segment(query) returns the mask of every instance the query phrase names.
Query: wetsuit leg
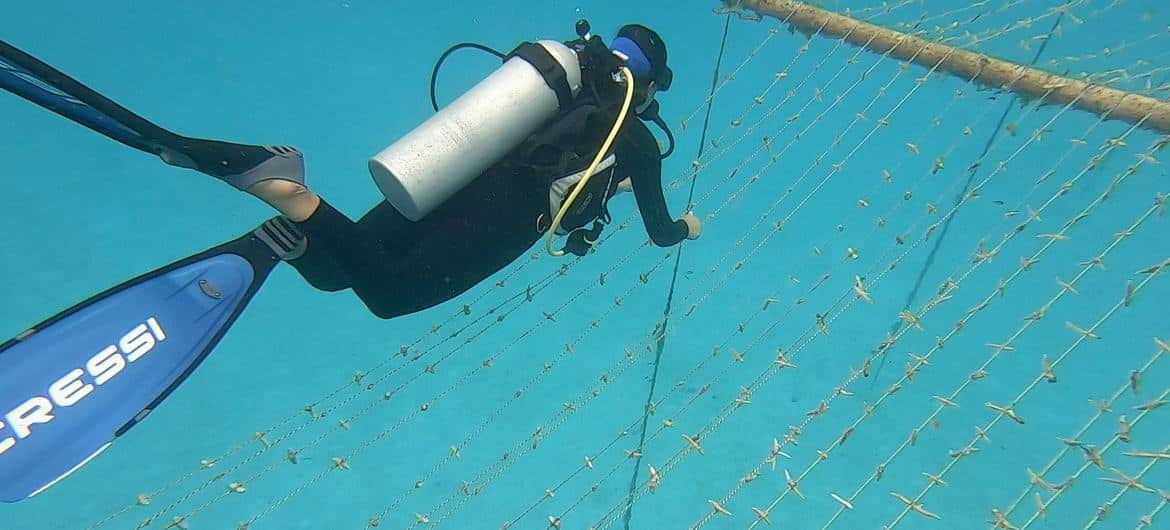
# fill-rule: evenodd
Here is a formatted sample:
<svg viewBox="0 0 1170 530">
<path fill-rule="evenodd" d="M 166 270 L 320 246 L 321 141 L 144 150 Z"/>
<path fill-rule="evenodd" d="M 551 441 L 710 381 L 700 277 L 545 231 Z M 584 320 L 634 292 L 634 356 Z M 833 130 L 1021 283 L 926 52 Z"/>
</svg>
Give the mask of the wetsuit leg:
<svg viewBox="0 0 1170 530">
<path fill-rule="evenodd" d="M 298 225 L 309 239 L 305 258 L 322 259 L 325 254 L 337 266 L 322 277 L 309 278 L 309 267 L 297 268 L 314 284 L 337 280 L 352 288 L 374 314 L 382 318 L 392 318 L 420 311 L 451 300 L 506 266 L 529 249 L 540 237 L 536 218 L 547 206 L 547 191 L 520 184 L 527 183 L 512 171 L 497 170 L 484 175 L 457 196 L 419 222 L 411 222 L 385 201 L 380 203 L 355 224 L 323 200 L 319 210 Z"/>
<path fill-rule="evenodd" d="M 348 276 L 334 258 L 326 252 L 320 251 L 319 247 L 312 250 L 306 250 L 305 254 L 298 258 L 288 261 L 302 276 L 307 282 L 315 288 L 323 291 L 332 292 L 339 291 L 350 287 L 350 281 Z"/>
<path fill-rule="evenodd" d="M 373 233 L 387 234 L 385 227 L 407 225 L 409 229 L 396 231 L 400 240 L 394 241 L 392 236 L 383 236 L 381 245 L 391 256 L 354 279 L 354 290 L 374 313 L 385 319 L 415 312 L 449 301 L 501 270 L 529 251 L 542 234 L 536 218 L 542 214 L 547 218 L 548 203 L 547 186 L 540 183 L 524 170 L 497 167 L 490 170 L 418 223 L 407 221 L 390 205 L 382 203 L 358 223 Z"/>
<path fill-rule="evenodd" d="M 338 291 L 352 287 L 352 263 L 367 259 L 367 256 L 357 255 L 354 251 L 366 247 L 361 241 L 361 232 L 353 221 L 323 200 L 317 210 L 306 220 L 295 224 L 306 235 L 307 241 L 306 250 L 302 256 L 288 262 L 301 274 L 310 285 L 324 291 Z"/>
</svg>

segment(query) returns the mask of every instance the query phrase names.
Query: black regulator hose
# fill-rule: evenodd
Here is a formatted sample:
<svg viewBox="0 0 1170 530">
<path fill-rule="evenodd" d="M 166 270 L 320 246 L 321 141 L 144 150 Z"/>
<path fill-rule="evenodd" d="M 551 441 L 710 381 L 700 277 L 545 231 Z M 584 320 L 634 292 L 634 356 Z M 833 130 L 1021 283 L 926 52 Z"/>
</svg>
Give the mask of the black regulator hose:
<svg viewBox="0 0 1170 530">
<path fill-rule="evenodd" d="M 439 109 L 436 96 L 436 81 L 438 73 L 443 63 L 449 55 L 458 50 L 466 48 L 473 48 L 493 55 L 502 60 L 506 57 L 503 53 L 489 47 L 480 44 L 468 42 L 464 42 L 455 45 L 447 49 L 437 60 L 432 73 L 430 81 L 430 96 L 433 109 L 437 112 Z"/>
<path fill-rule="evenodd" d="M 660 106 L 657 100 L 653 100 L 650 105 L 638 116 L 643 119 L 648 119 L 652 121 L 662 129 L 667 136 L 669 141 L 669 147 L 665 153 L 660 154 L 660 158 L 664 159 L 669 157 L 673 152 L 675 148 L 675 139 L 669 127 L 659 115 Z"/>
<path fill-rule="evenodd" d="M 665 122 L 659 116 L 655 116 L 653 120 L 665 133 L 667 135 L 669 142 L 669 146 L 667 151 L 659 156 L 663 159 L 668 158 L 673 152 L 675 148 L 675 139 L 671 131 Z"/>
</svg>

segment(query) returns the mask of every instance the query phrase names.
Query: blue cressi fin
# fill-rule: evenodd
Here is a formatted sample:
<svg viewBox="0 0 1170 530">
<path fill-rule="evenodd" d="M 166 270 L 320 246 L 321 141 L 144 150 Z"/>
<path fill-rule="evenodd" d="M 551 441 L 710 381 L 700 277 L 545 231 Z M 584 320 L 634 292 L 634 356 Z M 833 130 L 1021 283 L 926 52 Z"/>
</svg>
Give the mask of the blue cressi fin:
<svg viewBox="0 0 1170 530">
<path fill-rule="evenodd" d="M 16 502 L 40 493 L 87 463 L 150 413 L 198 367 L 244 309 L 280 259 L 258 236 L 258 231 L 128 281 L 79 304 L 0 345 L 0 501 Z"/>
</svg>

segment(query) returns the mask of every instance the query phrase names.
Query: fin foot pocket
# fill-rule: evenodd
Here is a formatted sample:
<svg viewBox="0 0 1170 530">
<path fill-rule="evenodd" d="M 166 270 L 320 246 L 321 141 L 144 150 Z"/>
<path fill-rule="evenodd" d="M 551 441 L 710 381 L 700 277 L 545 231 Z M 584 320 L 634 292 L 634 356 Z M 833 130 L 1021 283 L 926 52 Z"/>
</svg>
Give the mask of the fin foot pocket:
<svg viewBox="0 0 1170 530">
<path fill-rule="evenodd" d="M 261 181 L 276 179 L 285 180 L 305 185 L 304 155 L 296 148 L 288 146 L 259 146 L 204 139 L 183 138 L 176 143 L 161 150 L 160 159 L 173 166 L 193 169 L 217 178 L 242 191 Z"/>
<path fill-rule="evenodd" d="M 292 223 L 283 217 L 279 216 L 266 221 L 252 233 L 267 246 L 282 260 L 287 261 L 299 258 L 303 255 L 307 247 L 307 241 L 303 233 Z"/>
</svg>

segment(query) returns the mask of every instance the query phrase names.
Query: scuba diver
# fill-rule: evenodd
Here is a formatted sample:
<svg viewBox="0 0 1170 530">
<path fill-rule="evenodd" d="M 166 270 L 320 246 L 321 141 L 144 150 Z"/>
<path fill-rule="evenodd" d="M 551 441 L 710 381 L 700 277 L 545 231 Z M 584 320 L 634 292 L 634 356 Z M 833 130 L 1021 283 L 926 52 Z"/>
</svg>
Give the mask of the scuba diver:
<svg viewBox="0 0 1170 530">
<path fill-rule="evenodd" d="M 315 287 L 328 292 L 351 288 L 375 315 L 388 319 L 428 308 L 457 296 L 520 257 L 548 232 L 572 188 L 579 183 L 618 117 L 622 87 L 609 81 L 596 84 L 596 94 L 580 94 L 548 124 L 419 220 L 411 219 L 389 202 L 383 201 L 355 223 L 305 186 L 301 153 L 284 147 L 260 154 L 271 158 L 250 172 L 220 178 L 264 200 L 284 215 L 279 225 L 288 254 L 283 257 Z M 618 192 L 632 189 L 651 241 L 664 248 L 700 235 L 700 221 L 691 213 L 676 221 L 669 216 L 661 185 L 661 157 L 656 138 L 640 120 L 624 121 L 611 148 L 559 224 L 559 233 L 568 235 L 566 251 L 584 256 L 609 219 L 607 201 Z M 619 31 L 612 47 L 635 61 L 634 106 L 643 117 L 655 102 L 655 92 L 670 88 L 672 71 L 666 66 L 667 49 L 658 35 L 644 26 L 628 25 Z M 404 179 L 396 166 L 390 172 Z M 423 125 L 421 137 L 430 133 Z"/>
<path fill-rule="evenodd" d="M 315 288 L 326 291 L 352 290 L 376 317 L 391 318 L 427 309 L 456 297 L 508 265 L 543 238 L 551 255 L 589 254 L 609 219 L 608 200 L 621 193 L 632 192 L 651 242 L 665 248 L 701 236 L 701 222 L 689 211 L 680 220 L 670 217 L 661 185 L 661 160 L 673 153 L 674 138 L 658 113 L 657 92 L 669 90 L 673 76 L 662 37 L 644 25 L 624 25 L 608 46 L 579 20 L 576 40 L 524 42 L 506 55 L 474 43 L 457 44 L 440 57 L 430 82 L 434 115 L 368 161 L 369 171 L 386 198 L 355 223 L 306 186 L 303 154 L 293 147 L 248 145 L 182 136 L 157 126 L 21 50 L 0 40 L 0 87 L 122 143 L 161 158 L 165 163 L 206 173 L 266 202 L 281 214 L 242 237 L 152 271 L 96 295 L 0 344 L 0 501 L 15 502 L 36 495 L 82 466 L 150 413 L 196 369 L 232 325 L 278 262 L 288 262 Z M 488 51 L 504 61 L 498 69 L 441 110 L 434 98 L 434 76 L 449 53 L 467 47 Z M 643 119 L 664 130 L 670 145 L 664 154 Z M 552 246 L 556 236 L 565 237 L 562 249 Z"/>
</svg>

